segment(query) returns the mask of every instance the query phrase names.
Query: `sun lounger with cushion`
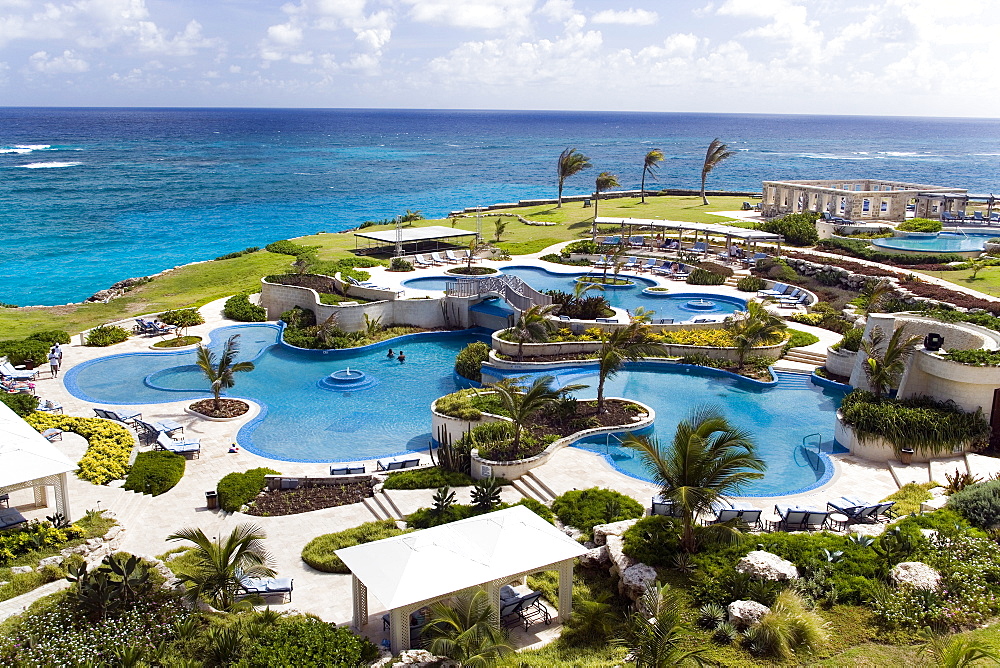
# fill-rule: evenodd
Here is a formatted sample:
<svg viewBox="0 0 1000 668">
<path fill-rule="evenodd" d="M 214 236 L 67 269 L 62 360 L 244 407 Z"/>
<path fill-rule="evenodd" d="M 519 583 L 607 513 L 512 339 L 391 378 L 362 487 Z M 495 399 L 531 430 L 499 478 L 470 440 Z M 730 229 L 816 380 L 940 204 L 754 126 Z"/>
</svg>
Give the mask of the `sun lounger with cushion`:
<svg viewBox="0 0 1000 668">
<path fill-rule="evenodd" d="M 434 266 L 433 263 L 428 262 L 421 257 L 423 256 L 418 255 L 414 255 L 413 264 L 419 267 L 427 267 Z"/>
<path fill-rule="evenodd" d="M 366 468 L 364 464 L 335 464 L 330 466 L 330 475 L 334 476 L 341 475 L 358 475 L 366 473 Z"/>
<path fill-rule="evenodd" d="M 453 260 L 446 258 L 441 257 L 440 253 L 435 252 L 430 254 L 432 259 L 438 262 L 442 263 L 457 264 L 458 262 L 457 260 Z"/>
<path fill-rule="evenodd" d="M 40 370 L 36 369 L 32 370 L 16 369 L 8 362 L 0 364 L 0 376 L 13 380 L 20 381 L 34 380 L 38 375 Z"/>
<path fill-rule="evenodd" d="M 784 296 L 789 286 L 783 283 L 775 283 L 772 288 L 759 290 L 757 292 L 757 297 L 769 297 L 774 298 Z"/>
<path fill-rule="evenodd" d="M 57 440 L 62 440 L 63 429 L 55 428 L 50 428 L 40 432 L 47 440 L 51 442 Z"/>
<path fill-rule="evenodd" d="M 376 463 L 378 471 L 385 471 L 398 470 L 415 467 L 419 466 L 419 457 L 405 455 L 390 458 L 378 459 Z"/>
<path fill-rule="evenodd" d="M 669 517 L 683 517 L 682 508 L 670 500 L 658 495 L 652 499 L 651 508 L 651 514 Z"/>
<path fill-rule="evenodd" d="M 445 255 L 448 260 L 454 263 L 459 263 L 465 261 L 465 260 L 455 255 L 454 251 L 450 250 L 446 250 Z"/>
<path fill-rule="evenodd" d="M 639 260 L 635 257 L 628 257 L 627 262 L 623 265 L 622 269 L 637 269 L 639 265 Z"/>
<path fill-rule="evenodd" d="M 196 457 L 200 458 L 200 453 L 201 445 L 200 440 L 189 441 L 177 440 L 173 439 L 164 432 L 160 432 L 156 440 L 157 448 L 179 454 L 185 455 L 190 454 Z"/>
<path fill-rule="evenodd" d="M 657 262 L 655 258 L 650 258 L 646 264 L 639 267 L 642 270 L 651 270 L 655 267 Z"/>
<path fill-rule="evenodd" d="M 25 517 L 15 508 L 8 508 L 0 509 L 0 529 L 5 529 L 20 525 L 27 521 Z"/>
<path fill-rule="evenodd" d="M 824 528 L 829 519 L 830 512 L 813 508 L 794 507 L 775 505 L 775 512 L 781 518 L 778 524 L 779 528 L 786 530 L 819 530 Z"/>
<path fill-rule="evenodd" d="M 780 308 L 793 308 L 802 305 L 807 305 L 809 296 L 804 293 L 802 293 L 795 298 L 785 298 L 779 299 L 778 304 Z"/>
<path fill-rule="evenodd" d="M 244 596 L 259 596 L 263 597 L 277 595 L 287 595 L 290 602 L 293 589 L 293 579 L 285 577 L 263 578 L 244 577 L 240 579 L 240 588 L 239 595 Z"/>
</svg>

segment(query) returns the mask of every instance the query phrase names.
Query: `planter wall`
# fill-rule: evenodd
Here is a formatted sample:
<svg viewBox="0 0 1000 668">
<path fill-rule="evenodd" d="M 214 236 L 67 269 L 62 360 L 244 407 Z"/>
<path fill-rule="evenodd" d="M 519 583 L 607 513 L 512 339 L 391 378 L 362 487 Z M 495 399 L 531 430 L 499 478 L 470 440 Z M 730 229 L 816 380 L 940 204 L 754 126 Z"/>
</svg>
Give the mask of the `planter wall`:
<svg viewBox="0 0 1000 668">
<path fill-rule="evenodd" d="M 934 353 L 920 349 L 914 354 L 908 369 L 900 384 L 899 396 L 903 398 L 918 396 L 930 396 L 935 398 L 952 400 L 964 411 L 973 412 L 981 408 L 987 419 L 991 419 L 992 413 L 994 390 L 1000 386 L 1000 367 L 978 367 L 964 364 L 946 359 Z"/>
<path fill-rule="evenodd" d="M 485 423 L 505 421 L 510 422 L 509 418 L 502 416 L 487 413 L 483 413 L 481 419 L 476 421 L 470 421 L 452 417 L 439 413 L 436 409 L 437 400 L 431 405 L 432 421 L 432 428 L 431 435 L 434 440 L 440 441 L 442 427 L 453 443 L 458 441 L 463 435 L 473 428 Z"/>
<path fill-rule="evenodd" d="M 851 426 L 843 422 L 842 414 L 838 409 L 835 431 L 835 440 L 849 450 L 852 455 L 871 461 L 884 463 L 893 460 L 898 460 L 898 456 L 893 446 L 882 438 L 870 438 L 862 441 Z M 918 451 L 913 454 L 912 463 L 924 463 L 931 460 L 971 451 L 970 447 L 958 448 L 954 453 L 929 454 Z"/>
<path fill-rule="evenodd" d="M 846 378 L 850 378 L 854 368 L 857 352 L 843 349 L 836 350 L 828 347 L 825 367 L 832 374 Z"/>
</svg>

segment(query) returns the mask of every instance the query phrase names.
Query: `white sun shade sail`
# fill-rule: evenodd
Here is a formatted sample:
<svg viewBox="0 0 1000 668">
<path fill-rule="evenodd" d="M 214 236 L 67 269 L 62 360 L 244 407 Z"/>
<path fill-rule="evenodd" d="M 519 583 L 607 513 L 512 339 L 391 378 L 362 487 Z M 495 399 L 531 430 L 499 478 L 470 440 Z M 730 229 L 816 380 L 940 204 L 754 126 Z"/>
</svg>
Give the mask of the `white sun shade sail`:
<svg viewBox="0 0 1000 668">
<path fill-rule="evenodd" d="M 10 409 L 6 404 L 0 403 L 0 488 L 74 471 L 77 467 L 51 443 Z"/>
<path fill-rule="evenodd" d="M 399 236 L 398 240 L 405 244 L 422 241 L 472 236 L 476 236 L 477 232 L 440 226 L 403 228 L 399 230 Z M 379 231 L 354 233 L 358 237 L 388 243 L 395 243 L 397 239 L 397 229 Z"/>
<path fill-rule="evenodd" d="M 596 223 L 602 225 L 629 225 L 641 228 L 652 228 L 668 230 L 681 230 L 701 232 L 711 234 L 726 235 L 747 240 L 764 241 L 778 241 L 783 240 L 782 235 L 763 231 L 718 224 L 631 218 L 597 217 Z"/>
</svg>

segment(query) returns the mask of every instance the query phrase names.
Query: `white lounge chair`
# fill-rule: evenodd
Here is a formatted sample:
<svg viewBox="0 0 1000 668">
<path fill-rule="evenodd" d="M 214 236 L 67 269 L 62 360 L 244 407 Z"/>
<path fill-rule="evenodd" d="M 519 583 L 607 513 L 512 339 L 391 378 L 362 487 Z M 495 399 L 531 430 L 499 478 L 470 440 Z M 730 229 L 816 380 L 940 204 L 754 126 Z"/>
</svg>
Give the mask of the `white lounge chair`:
<svg viewBox="0 0 1000 668">
<path fill-rule="evenodd" d="M 167 435 L 165 432 L 160 432 L 156 441 L 158 448 L 177 454 L 185 455 L 190 454 L 196 457 L 200 458 L 200 453 L 201 445 L 200 440 L 188 441 L 176 440 Z"/>
</svg>

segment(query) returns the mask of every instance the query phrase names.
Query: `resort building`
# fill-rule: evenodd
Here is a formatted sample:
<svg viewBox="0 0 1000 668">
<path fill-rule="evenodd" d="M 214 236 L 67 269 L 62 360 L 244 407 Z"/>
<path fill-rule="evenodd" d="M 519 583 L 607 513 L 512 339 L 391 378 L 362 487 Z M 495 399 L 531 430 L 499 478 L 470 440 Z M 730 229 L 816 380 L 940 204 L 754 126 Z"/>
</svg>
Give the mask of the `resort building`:
<svg viewBox="0 0 1000 668">
<path fill-rule="evenodd" d="M 942 214 L 963 215 L 970 196 L 966 189 L 884 180 L 858 179 L 854 180 L 800 180 L 763 182 L 761 211 L 766 219 L 793 213 L 808 212 L 826 213 L 850 220 L 900 222 L 904 221 L 910 204 L 916 217 L 941 218 Z"/>
</svg>

